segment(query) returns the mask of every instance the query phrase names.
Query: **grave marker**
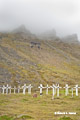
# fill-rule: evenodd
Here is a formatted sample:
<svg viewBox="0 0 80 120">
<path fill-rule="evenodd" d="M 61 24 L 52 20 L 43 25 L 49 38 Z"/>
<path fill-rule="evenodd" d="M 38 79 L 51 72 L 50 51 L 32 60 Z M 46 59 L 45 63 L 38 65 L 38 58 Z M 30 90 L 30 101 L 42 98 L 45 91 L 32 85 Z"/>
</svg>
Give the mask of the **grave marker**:
<svg viewBox="0 0 80 120">
<path fill-rule="evenodd" d="M 59 89 L 63 87 L 58 86 L 60 85 L 58 83 L 57 88 L 57 97 L 59 97 Z"/>
<path fill-rule="evenodd" d="M 18 93 L 20 93 L 20 91 L 21 87 L 19 85 L 18 87 Z"/>
<path fill-rule="evenodd" d="M 6 94 L 8 94 L 8 90 L 11 88 L 7 83 L 6 90 Z"/>
<path fill-rule="evenodd" d="M 41 83 L 39 87 L 38 87 L 40 90 L 40 95 L 42 95 L 42 89 L 46 87 L 43 87 L 43 85 Z"/>
<path fill-rule="evenodd" d="M 76 89 L 76 96 L 78 96 L 78 89 L 79 87 L 80 88 L 79 86 L 78 88 L 78 83 L 74 88 Z"/>
<path fill-rule="evenodd" d="M 53 85 L 49 87 L 52 88 L 53 92 L 52 97 L 52 99 L 54 99 L 55 91 L 55 87 L 57 87 L 53 84 Z"/>
<path fill-rule="evenodd" d="M 15 85 L 13 89 L 14 89 L 14 95 L 16 93 L 16 89 L 17 89 Z"/>
<path fill-rule="evenodd" d="M 2 94 L 6 93 L 5 92 L 5 88 L 6 89 L 5 85 L 3 85 L 2 90 Z"/>
<path fill-rule="evenodd" d="M 31 88 L 33 88 L 33 86 L 31 86 L 31 83 L 28 87 L 28 94 L 31 94 Z"/>
<path fill-rule="evenodd" d="M 67 83 L 64 88 L 65 88 L 65 95 L 66 97 L 69 93 L 68 89 L 70 88 Z"/>
<path fill-rule="evenodd" d="M 48 83 L 46 87 L 45 86 L 46 90 L 46 95 L 48 95 L 48 90 L 50 87 L 49 88 Z"/>
<path fill-rule="evenodd" d="M 28 85 L 27 87 L 25 83 L 23 87 L 22 85 L 23 93 L 25 96 L 25 92 L 28 87 Z"/>
</svg>

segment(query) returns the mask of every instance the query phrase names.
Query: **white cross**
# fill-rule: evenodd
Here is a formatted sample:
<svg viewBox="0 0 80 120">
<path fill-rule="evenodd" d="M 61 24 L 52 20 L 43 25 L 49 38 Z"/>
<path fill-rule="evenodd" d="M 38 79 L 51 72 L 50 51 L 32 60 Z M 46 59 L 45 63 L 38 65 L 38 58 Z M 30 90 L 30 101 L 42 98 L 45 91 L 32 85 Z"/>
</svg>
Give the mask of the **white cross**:
<svg viewBox="0 0 80 120">
<path fill-rule="evenodd" d="M 42 87 L 44 86 L 41 84 L 40 85 L 38 88 L 40 88 L 40 95 L 42 95 L 42 89 L 46 87 Z"/>
<path fill-rule="evenodd" d="M 57 91 L 56 92 L 57 87 L 57 83 L 55 86 L 55 95 Z"/>
<path fill-rule="evenodd" d="M 33 86 L 31 86 L 31 83 L 28 87 L 28 94 L 31 94 L 31 88 L 33 88 Z"/>
<path fill-rule="evenodd" d="M 8 89 L 10 89 L 9 85 L 7 83 L 6 90 L 6 94 L 8 94 Z"/>
<path fill-rule="evenodd" d="M 6 88 L 5 85 L 3 85 L 2 89 L 2 91 L 3 89 L 2 94 L 4 94 Z"/>
<path fill-rule="evenodd" d="M 76 89 L 76 96 L 78 96 L 78 89 L 79 87 L 80 88 L 79 86 L 78 88 L 78 83 L 74 88 Z"/>
<path fill-rule="evenodd" d="M 20 91 L 21 87 L 19 85 L 18 87 L 18 93 L 20 93 Z"/>
<path fill-rule="evenodd" d="M 46 95 L 48 95 L 48 88 L 50 88 L 48 85 L 48 83 L 46 87 L 45 86 L 46 90 Z"/>
<path fill-rule="evenodd" d="M 28 85 L 27 87 L 25 83 L 23 87 L 22 85 L 23 93 L 25 95 L 26 88 L 28 88 Z"/>
<path fill-rule="evenodd" d="M 60 85 L 58 83 L 57 88 L 57 97 L 59 97 L 59 88 L 63 88 L 58 86 Z"/>
<path fill-rule="evenodd" d="M 53 94 L 52 99 L 54 99 L 55 91 L 56 86 L 54 84 L 51 86 L 49 87 L 53 89 Z"/>
<path fill-rule="evenodd" d="M 67 83 L 64 88 L 65 88 L 65 95 L 67 96 L 69 93 L 68 89 L 70 88 Z"/>
<path fill-rule="evenodd" d="M 16 89 L 17 89 L 15 85 L 13 89 L 14 89 L 14 95 L 16 93 Z"/>
</svg>

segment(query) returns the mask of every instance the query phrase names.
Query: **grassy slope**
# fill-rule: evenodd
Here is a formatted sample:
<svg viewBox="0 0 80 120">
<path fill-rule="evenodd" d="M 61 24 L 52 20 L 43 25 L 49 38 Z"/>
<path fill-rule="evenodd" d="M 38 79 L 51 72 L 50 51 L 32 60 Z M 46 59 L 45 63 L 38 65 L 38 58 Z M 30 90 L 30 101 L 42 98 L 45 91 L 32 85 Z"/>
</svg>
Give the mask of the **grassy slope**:
<svg viewBox="0 0 80 120">
<path fill-rule="evenodd" d="M 71 98 L 71 95 L 67 96 L 69 97 L 64 97 L 64 91 L 60 91 L 60 96 L 58 99 L 55 95 L 55 99 L 54 100 L 50 99 L 52 98 L 52 94 L 50 90 L 49 92 L 50 92 L 48 96 L 45 95 L 45 90 L 43 96 L 39 96 L 39 93 L 37 98 L 33 98 L 31 94 L 31 96 L 27 94 L 25 96 L 21 94 L 19 94 L 13 95 L 15 94 L 7 95 L 1 95 L 0 93 L 0 115 L 5 116 L 5 115 L 10 116 L 14 118 L 13 120 L 24 120 L 28 120 L 30 119 L 28 118 L 23 119 L 19 118 L 19 119 L 18 118 L 16 119 L 16 115 L 17 116 L 25 115 L 31 117 L 31 119 L 29 120 L 54 120 L 58 120 L 63 117 L 65 116 L 68 117 L 72 118 L 70 120 L 79 120 L 80 114 L 80 108 L 79 103 L 80 97 L 76 97 Z M 57 111 L 64 112 L 75 112 L 78 114 L 74 115 L 54 115 L 54 112 L 59 112 Z M 70 119 L 62 119 L 64 120 L 68 120 Z M 0 119 L 3 120 L 5 119 Z M 80 94 L 78 95 L 80 96 Z M 9 118 L 8 120 L 10 120 Z"/>
<path fill-rule="evenodd" d="M 4 38 L 4 36 L 1 42 L 0 40 L 1 45 L 0 43 L 0 70 L 4 69 L 2 70 L 4 71 L 0 76 L 0 81 L 4 81 L 5 83 L 9 82 L 11 84 L 16 83 L 14 84 L 18 84 L 15 82 L 18 80 L 20 80 L 22 85 L 23 82 L 25 82 L 28 84 L 30 83 L 38 85 L 38 84 L 42 83 L 45 85 L 46 83 L 50 84 L 59 82 L 61 84 L 69 83 L 70 84 L 80 83 L 80 52 L 80 45 L 75 44 L 71 45 L 71 44 L 64 43 L 58 40 L 56 41 L 41 41 L 37 39 L 35 40 L 30 38 L 26 39 L 23 38 L 19 35 L 15 35 L 11 34 Z M 30 45 L 30 41 L 36 41 L 41 43 L 41 49 L 36 48 L 38 47 L 31 48 Z"/>
</svg>

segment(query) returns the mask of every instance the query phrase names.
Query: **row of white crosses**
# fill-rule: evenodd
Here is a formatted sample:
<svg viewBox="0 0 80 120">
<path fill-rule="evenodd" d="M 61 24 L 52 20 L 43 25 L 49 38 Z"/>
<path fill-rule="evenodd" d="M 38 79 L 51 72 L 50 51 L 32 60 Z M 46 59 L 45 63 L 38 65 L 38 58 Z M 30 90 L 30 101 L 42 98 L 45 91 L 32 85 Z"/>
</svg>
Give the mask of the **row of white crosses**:
<svg viewBox="0 0 80 120">
<path fill-rule="evenodd" d="M 31 83 L 29 86 L 25 86 L 27 85 L 25 83 L 23 87 L 22 85 L 23 93 L 25 96 L 26 90 L 28 87 L 28 94 L 31 94 L 31 88 L 34 86 L 31 86 Z"/>
<path fill-rule="evenodd" d="M 19 85 L 17 89 L 16 87 L 14 85 L 14 88 L 10 88 L 12 87 L 7 84 L 5 87 L 3 84 L 3 87 L 1 87 L 0 88 L 2 88 L 2 92 L 4 94 L 6 90 L 6 94 L 9 94 L 7 93 L 11 94 L 11 89 L 15 90 L 14 91 L 14 95 L 16 93 L 16 89 L 18 92 L 19 93 L 20 93 L 20 89 L 24 90 L 23 91 L 24 96 L 26 93 L 26 89 L 28 89 L 28 94 L 31 94 L 31 89 L 34 87 L 30 84 L 28 87 L 25 83 L 24 86 L 20 87 Z M 42 84 L 41 83 L 39 87 L 38 87 L 40 90 L 40 95 L 42 95 L 42 90 L 46 88 L 46 95 L 48 95 L 48 89 L 51 88 L 52 88 L 53 93 L 52 91 L 53 98 L 54 100 L 54 96 L 57 92 L 57 97 L 59 97 L 59 89 L 63 87 L 61 87 L 58 85 L 60 84 L 56 85 L 53 84 L 52 86 L 48 86 L 48 85 L 45 87 L 44 88 Z M 67 83 L 64 88 L 63 86 L 64 89 L 65 87 L 65 95 L 66 97 L 69 93 L 69 91 L 70 85 L 69 87 Z M 72 91 L 72 98 L 73 96 L 73 90 L 76 89 L 76 96 L 78 96 L 78 88 L 80 88 L 77 84 L 76 86 L 71 89 Z"/>
<path fill-rule="evenodd" d="M 10 88 L 12 87 L 7 84 L 6 87 L 4 84 L 3 87 L 1 87 L 0 88 L 2 88 L 2 93 L 3 95 L 5 92 L 6 91 L 6 94 L 11 94 L 11 89 L 15 90 L 14 91 L 14 95 L 16 92 L 16 88 L 18 91 L 18 93 L 20 93 L 20 89 L 24 90 L 23 91 L 24 96 L 26 92 L 27 87 L 28 88 L 28 94 L 31 94 L 31 88 L 34 86 L 31 86 L 31 83 L 29 86 L 25 86 L 27 85 L 25 83 L 24 86 L 20 87 L 19 85 L 17 89 L 15 85 L 14 88 Z"/>
<path fill-rule="evenodd" d="M 19 85 L 17 89 L 16 87 L 16 86 L 13 87 L 15 88 L 11 88 L 14 90 L 14 95 L 16 92 L 16 90 L 18 90 L 18 93 L 20 93 L 20 91 L 21 87 Z"/>
<path fill-rule="evenodd" d="M 49 87 L 48 85 L 45 87 L 44 88 L 42 84 L 41 83 L 39 87 L 38 87 L 40 90 L 40 95 L 42 95 L 42 89 L 45 89 L 46 87 L 46 95 L 48 95 L 48 89 L 51 88 L 52 88 L 52 92 L 53 90 L 52 95 L 53 100 L 56 93 L 56 89 L 57 91 L 57 97 L 59 97 L 59 89 L 63 87 L 58 86 L 60 85 L 58 84 L 59 85 L 54 85 L 53 83 L 53 85 Z M 65 95 L 66 97 L 69 93 L 69 91 L 70 85 L 69 87 L 67 83 L 64 88 L 63 86 L 64 89 L 65 87 Z M 76 96 L 78 96 L 78 88 L 80 88 L 77 84 L 74 88 L 72 88 L 72 98 L 73 96 L 73 89 L 77 89 L 76 90 Z"/>
<path fill-rule="evenodd" d="M 78 96 L 78 88 L 80 88 L 78 85 L 79 84 L 75 85 L 76 86 L 71 89 L 72 91 L 72 98 L 73 96 L 73 90 L 76 89 L 76 96 Z M 67 85 L 69 84 L 66 84 L 64 88 L 65 88 L 65 95 L 67 96 L 69 94 L 69 90 L 67 90 L 71 87 Z"/>
<path fill-rule="evenodd" d="M 40 95 L 42 95 L 42 89 L 46 88 L 46 95 L 48 95 L 48 89 L 51 88 L 52 88 L 53 93 L 52 91 L 53 97 L 54 100 L 54 96 L 56 93 L 56 88 L 57 90 L 57 97 L 59 97 L 59 89 L 62 87 L 60 87 L 58 83 L 58 85 L 54 85 L 53 83 L 53 85 L 49 87 L 48 85 L 45 87 L 44 88 L 42 84 L 41 83 L 39 87 L 38 87 L 40 90 Z"/>
<path fill-rule="evenodd" d="M 7 86 L 4 86 L 3 84 L 2 90 L 4 92 L 2 92 L 4 95 L 6 89 L 6 94 L 10 93 L 11 95 L 11 86 L 8 86 L 8 83 Z"/>
</svg>

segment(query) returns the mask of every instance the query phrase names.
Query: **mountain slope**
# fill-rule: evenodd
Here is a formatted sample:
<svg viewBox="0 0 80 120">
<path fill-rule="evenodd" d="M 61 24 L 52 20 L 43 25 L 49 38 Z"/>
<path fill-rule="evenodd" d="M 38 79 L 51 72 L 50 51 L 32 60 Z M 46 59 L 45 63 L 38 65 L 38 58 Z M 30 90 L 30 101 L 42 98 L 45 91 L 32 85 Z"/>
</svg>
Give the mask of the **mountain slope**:
<svg viewBox="0 0 80 120">
<path fill-rule="evenodd" d="M 39 85 L 41 83 L 45 85 L 48 83 L 48 84 L 57 83 L 63 84 L 67 83 L 71 84 L 80 83 L 80 44 L 71 43 L 71 44 L 63 42 L 59 38 L 52 40 L 39 40 L 35 35 L 34 37 L 31 33 L 29 34 L 25 34 L 25 38 L 24 35 L 24 31 L 21 35 L 21 33 L 16 33 L 0 34 L 0 84 L 4 84 L 8 83 L 13 85 L 14 84 L 16 85 L 25 83 L 29 84 L 30 83 L 34 85 L 35 86 Z"/>
<path fill-rule="evenodd" d="M 77 34 L 71 34 L 73 35 L 69 35 L 61 39 L 64 41 L 70 43 L 78 43 L 79 42 L 78 39 Z"/>
</svg>

